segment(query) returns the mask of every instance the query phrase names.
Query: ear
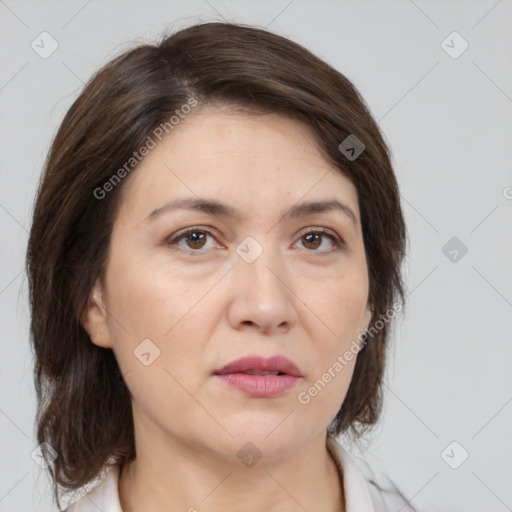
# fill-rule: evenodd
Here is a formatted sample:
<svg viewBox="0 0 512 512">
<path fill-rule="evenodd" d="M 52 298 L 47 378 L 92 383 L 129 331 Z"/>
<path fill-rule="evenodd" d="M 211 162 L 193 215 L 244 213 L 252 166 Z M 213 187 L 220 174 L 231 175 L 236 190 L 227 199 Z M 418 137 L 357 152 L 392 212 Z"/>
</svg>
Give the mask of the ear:
<svg viewBox="0 0 512 512">
<path fill-rule="evenodd" d="M 96 345 L 105 348 L 111 348 L 113 346 L 108 325 L 108 314 L 104 302 L 104 297 L 103 286 L 99 277 L 95 283 L 89 295 L 87 303 L 81 315 L 80 322 L 88 334 L 92 342 Z"/>
<path fill-rule="evenodd" d="M 362 316 L 361 321 L 360 329 L 360 333 L 365 332 L 368 330 L 373 314 L 373 306 L 368 303 Z M 360 340 L 360 344 L 362 343 L 362 340 Z M 361 345 L 360 346 L 360 348 L 364 348 Z"/>
<path fill-rule="evenodd" d="M 361 330 L 365 331 L 368 330 L 373 314 L 373 307 L 368 303 L 365 310 L 363 314 L 361 328 Z"/>
</svg>

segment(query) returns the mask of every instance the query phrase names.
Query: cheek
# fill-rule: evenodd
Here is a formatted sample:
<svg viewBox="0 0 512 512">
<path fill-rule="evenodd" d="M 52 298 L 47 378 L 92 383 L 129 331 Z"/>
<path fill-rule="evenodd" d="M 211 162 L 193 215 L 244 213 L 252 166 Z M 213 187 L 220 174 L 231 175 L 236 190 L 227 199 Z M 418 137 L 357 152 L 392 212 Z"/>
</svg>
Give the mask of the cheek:
<svg viewBox="0 0 512 512">
<path fill-rule="evenodd" d="M 215 306 L 217 297 L 212 289 L 211 277 L 207 277 L 199 281 L 178 275 L 161 265 L 138 261 L 134 258 L 131 262 L 126 258 L 119 258 L 110 270 L 108 286 L 111 291 L 109 305 L 112 310 L 112 317 L 109 321 L 109 327 L 113 336 L 113 344 L 115 354 L 124 375 L 133 370 L 133 380 L 136 376 L 142 381 L 147 381 L 150 387 L 152 379 L 172 380 L 171 374 L 188 389 L 197 385 L 201 376 L 201 356 L 204 352 L 213 327 L 218 320 Z"/>
<path fill-rule="evenodd" d="M 115 334 L 114 351 L 124 379 L 137 407 L 156 422 L 166 428 L 170 425 L 186 429 L 186 425 L 179 418 L 188 416 L 182 412 L 196 405 L 188 391 L 199 389 L 206 373 L 203 357 L 211 329 L 207 319 L 212 318 L 212 302 L 206 297 L 201 300 L 203 294 L 187 287 L 178 278 L 158 277 L 148 273 L 138 276 L 133 274 L 118 287 L 119 296 L 120 317 L 127 330 L 113 326 Z"/>
<path fill-rule="evenodd" d="M 335 417 L 341 407 L 347 393 L 352 377 L 355 366 L 356 355 L 351 361 L 344 361 L 341 357 L 342 363 L 336 357 L 323 367 L 313 379 L 308 381 L 304 387 L 300 392 L 297 399 L 301 412 L 311 418 L 324 418 L 326 425 Z"/>
<path fill-rule="evenodd" d="M 143 255 L 134 254 L 130 257 L 119 256 L 112 265 L 110 269 L 108 287 L 111 292 L 109 301 L 121 322 L 121 319 L 133 338 L 141 339 L 154 337 L 158 339 L 163 339 L 172 334 L 201 298 L 201 286 L 177 274 L 170 269 L 156 263 Z"/>
<path fill-rule="evenodd" d="M 353 275 L 342 276 L 323 281 L 316 286 L 308 286 L 303 288 L 301 297 L 312 314 L 307 317 L 312 319 L 308 323 L 312 339 L 318 338 L 325 348 L 341 349 L 360 333 L 362 318 L 366 307 L 368 287 L 367 280 L 355 272 Z M 324 355 L 331 351 L 323 351 Z"/>
</svg>

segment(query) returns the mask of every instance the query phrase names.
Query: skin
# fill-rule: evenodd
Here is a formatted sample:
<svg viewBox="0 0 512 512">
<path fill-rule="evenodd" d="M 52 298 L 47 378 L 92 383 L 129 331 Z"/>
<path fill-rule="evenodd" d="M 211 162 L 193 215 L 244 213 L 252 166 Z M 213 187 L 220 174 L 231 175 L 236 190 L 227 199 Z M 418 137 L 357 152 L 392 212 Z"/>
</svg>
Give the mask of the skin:
<svg viewBox="0 0 512 512">
<path fill-rule="evenodd" d="M 349 386 L 356 359 L 352 359 L 306 406 L 298 402 L 298 394 L 316 382 L 369 324 L 371 317 L 368 301 L 369 282 L 356 190 L 352 182 L 329 164 L 316 147 L 309 126 L 278 114 L 251 116 L 221 108 L 205 107 L 192 113 L 155 146 L 123 185 L 120 207 L 114 224 L 104 279 L 97 280 L 81 320 L 95 345 L 113 350 L 132 398 L 137 458 L 118 479 L 122 511 L 243 511 L 345 511 L 344 496 L 339 473 L 325 446 L 327 427 L 341 406 Z M 252 398 L 218 380 L 211 373 L 239 357 L 250 355 L 272 356 L 282 354 L 298 365 L 303 377 L 296 387 L 275 398 Z M 177 210 L 146 219 L 150 212 L 177 197 L 211 197 L 241 211 L 239 220 L 199 211 Z M 280 212 L 300 202 L 332 199 L 342 201 L 355 213 L 356 225 L 346 214 L 334 210 L 292 219 L 281 219 Z M 248 236 L 253 236 L 264 250 L 251 264 L 238 255 L 235 248 Z M 149 366 L 143 365 L 133 352 L 145 338 L 156 345 L 161 353 Z M 235 454 L 249 441 L 256 446 L 263 456 L 253 467 L 246 467 Z M 205 241 L 182 238 L 172 244 L 168 239 L 190 227 L 211 232 Z M 326 235 L 307 239 L 304 235 L 323 227 L 345 242 L 339 249 Z"/>
</svg>

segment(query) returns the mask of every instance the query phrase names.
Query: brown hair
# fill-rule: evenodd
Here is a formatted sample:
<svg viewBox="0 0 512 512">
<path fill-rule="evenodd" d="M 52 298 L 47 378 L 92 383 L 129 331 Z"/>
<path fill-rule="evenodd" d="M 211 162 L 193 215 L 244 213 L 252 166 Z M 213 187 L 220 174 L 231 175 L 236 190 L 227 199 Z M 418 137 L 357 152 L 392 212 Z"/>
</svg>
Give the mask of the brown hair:
<svg viewBox="0 0 512 512">
<path fill-rule="evenodd" d="M 27 252 L 27 267 L 31 313 L 31 340 L 35 354 L 34 380 L 37 393 L 37 442 L 48 442 L 59 455 L 49 468 L 58 503 L 57 486 L 73 491 L 92 481 L 108 462 L 122 467 L 136 457 L 130 396 L 112 351 L 94 345 L 79 321 L 95 279 L 102 275 L 121 190 L 129 175 L 98 200 L 96 192 L 147 142 L 147 137 L 194 96 L 200 105 L 221 104 L 245 108 L 250 112 L 277 112 L 291 116 L 311 127 L 324 156 L 352 181 L 357 190 L 369 276 L 369 301 L 373 310 L 373 333 L 358 355 L 353 377 L 343 405 L 330 427 L 330 433 L 350 432 L 357 437 L 378 421 L 382 403 L 382 382 L 389 335 L 388 320 L 382 321 L 398 298 L 405 302 L 400 266 L 405 252 L 406 234 L 398 188 L 387 146 L 378 127 L 358 91 L 347 78 L 301 46 L 281 36 L 246 25 L 214 22 L 191 26 L 163 39 L 159 44 L 144 44 L 121 54 L 95 74 L 65 115 L 49 152 L 37 194 Z M 351 134 L 364 143 L 364 150 L 356 159 L 349 159 L 338 146 Z"/>
</svg>

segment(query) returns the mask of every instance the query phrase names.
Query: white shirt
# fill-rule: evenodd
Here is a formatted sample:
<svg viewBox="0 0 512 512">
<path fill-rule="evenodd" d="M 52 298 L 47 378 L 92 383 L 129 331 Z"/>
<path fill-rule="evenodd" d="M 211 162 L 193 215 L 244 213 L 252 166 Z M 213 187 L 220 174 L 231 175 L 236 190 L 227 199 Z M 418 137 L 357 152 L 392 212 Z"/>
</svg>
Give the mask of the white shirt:
<svg viewBox="0 0 512 512">
<path fill-rule="evenodd" d="M 341 466 L 343 477 L 343 484 L 346 506 L 346 512 L 375 512 L 368 484 L 360 471 L 348 453 L 336 440 L 333 436 L 327 435 L 327 446 L 339 469 Z M 104 512 L 123 512 L 120 505 L 118 490 L 118 481 L 119 471 L 117 467 L 113 467 L 99 485 L 69 508 L 65 512 L 96 512 L 100 510 Z"/>
</svg>

